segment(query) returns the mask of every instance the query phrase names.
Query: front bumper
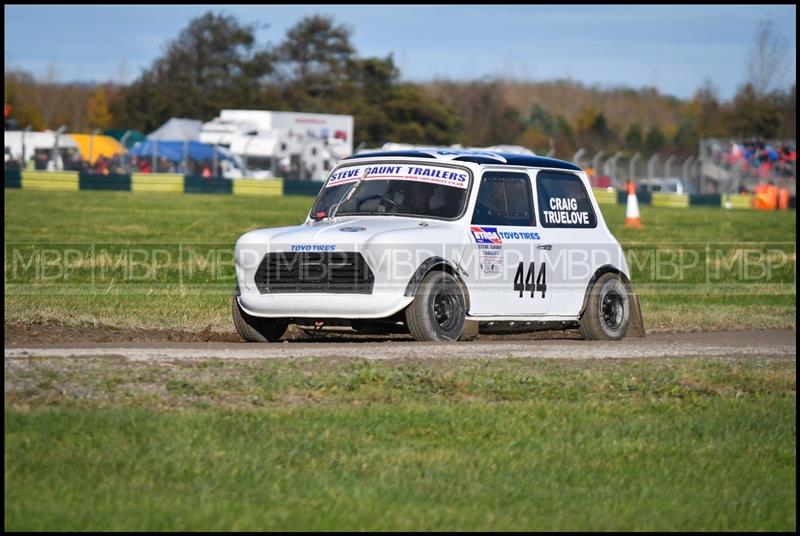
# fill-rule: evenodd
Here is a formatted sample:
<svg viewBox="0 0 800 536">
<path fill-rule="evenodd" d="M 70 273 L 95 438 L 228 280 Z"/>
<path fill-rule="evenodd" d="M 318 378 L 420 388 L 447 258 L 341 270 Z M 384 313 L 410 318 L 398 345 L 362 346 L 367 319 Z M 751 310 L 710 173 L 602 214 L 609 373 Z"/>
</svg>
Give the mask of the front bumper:
<svg viewBox="0 0 800 536">
<path fill-rule="evenodd" d="M 383 318 L 391 316 L 406 307 L 413 301 L 413 297 L 407 297 L 402 294 L 374 294 L 368 295 L 307 293 L 303 294 L 260 294 L 256 292 L 244 292 L 237 298 L 243 310 L 253 316 L 278 318 L 301 317 L 324 318 Z"/>
</svg>

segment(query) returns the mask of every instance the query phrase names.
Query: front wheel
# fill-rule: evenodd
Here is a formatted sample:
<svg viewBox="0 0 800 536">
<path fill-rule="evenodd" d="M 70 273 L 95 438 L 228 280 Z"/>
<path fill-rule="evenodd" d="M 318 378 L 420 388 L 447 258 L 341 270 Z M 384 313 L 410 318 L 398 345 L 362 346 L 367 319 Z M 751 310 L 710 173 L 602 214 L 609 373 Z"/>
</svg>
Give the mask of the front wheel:
<svg viewBox="0 0 800 536">
<path fill-rule="evenodd" d="M 285 332 L 288 326 L 288 320 L 280 318 L 275 319 L 258 317 L 253 316 L 243 311 L 238 302 L 236 295 L 232 296 L 232 317 L 234 325 L 239 335 L 245 340 L 249 342 L 277 342 Z"/>
<path fill-rule="evenodd" d="M 453 276 L 445 272 L 429 272 L 423 279 L 415 293 L 414 300 L 406 310 L 406 324 L 413 337 L 419 341 L 456 341 L 461 337 L 464 327 L 466 311 L 464 294 L 462 288 Z"/>
<path fill-rule="evenodd" d="M 630 320 L 631 305 L 627 288 L 620 275 L 615 273 L 605 273 L 597 279 L 590 290 L 587 304 L 579 325 L 579 331 L 585 340 L 621 340 L 627 332 Z"/>
</svg>

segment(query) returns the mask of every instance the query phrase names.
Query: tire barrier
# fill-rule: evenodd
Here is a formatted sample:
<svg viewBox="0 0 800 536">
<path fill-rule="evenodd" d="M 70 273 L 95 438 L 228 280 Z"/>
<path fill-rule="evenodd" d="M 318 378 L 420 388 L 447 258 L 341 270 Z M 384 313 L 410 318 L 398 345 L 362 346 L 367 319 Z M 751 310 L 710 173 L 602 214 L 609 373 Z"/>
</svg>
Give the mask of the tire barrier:
<svg viewBox="0 0 800 536">
<path fill-rule="evenodd" d="M 232 181 L 221 177 L 206 177 L 195 175 L 188 175 L 184 177 L 184 193 L 225 193 L 229 194 L 233 192 Z"/>
<path fill-rule="evenodd" d="M 6 169 L 4 176 L 4 182 L 5 188 L 21 188 L 21 170 L 17 169 Z"/>
<path fill-rule="evenodd" d="M 283 179 L 271 180 L 233 179 L 232 194 L 237 195 L 268 196 L 280 196 L 285 193 Z"/>
<path fill-rule="evenodd" d="M 194 193 L 269 196 L 295 195 L 316 196 L 324 183 L 316 181 L 287 181 L 281 178 L 261 180 L 249 179 L 228 179 L 221 177 L 184 176 L 179 174 L 160 173 L 156 174 L 138 173 L 128 174 L 101 174 L 72 171 L 55 171 L 4 169 L 4 188 L 74 191 L 83 190 L 107 190 L 162 193 Z M 650 205 L 658 207 L 685 208 L 696 206 L 704 206 L 737 209 L 752 209 L 752 194 L 672 194 L 657 192 L 637 192 L 639 205 Z M 596 188 L 592 188 L 598 204 L 626 204 L 627 192 Z M 789 209 L 796 209 L 796 196 L 792 196 L 783 203 Z"/>
<path fill-rule="evenodd" d="M 681 208 L 689 208 L 689 194 L 676 194 L 660 193 L 654 192 L 651 196 L 651 205 L 658 207 Z"/>
<path fill-rule="evenodd" d="M 79 175 L 79 190 L 106 190 L 131 191 L 131 176 L 120 174 L 97 174 L 81 172 Z"/>
<path fill-rule="evenodd" d="M 738 209 L 752 209 L 752 196 L 749 194 L 728 194 L 724 195 L 721 195 L 721 205 L 723 208 Z"/>
<path fill-rule="evenodd" d="M 177 174 L 157 174 L 135 173 L 131 175 L 131 188 L 133 192 L 161 192 L 184 193 L 184 179 L 183 175 Z"/>
<path fill-rule="evenodd" d="M 615 190 L 610 190 L 603 188 L 592 188 L 596 200 L 599 205 L 610 204 L 612 205 L 617 204 L 617 194 Z"/>
<path fill-rule="evenodd" d="M 689 194 L 689 206 L 709 206 L 718 207 L 722 206 L 722 196 L 719 194 Z"/>
<path fill-rule="evenodd" d="M 291 181 L 284 181 L 284 195 L 317 196 L 324 183 L 320 181 L 305 181 L 293 180 Z"/>
<path fill-rule="evenodd" d="M 45 171 L 38 171 L 23 170 L 21 174 L 21 189 L 46 190 L 77 191 L 80 189 L 79 176 L 78 171 L 55 171 L 51 172 Z"/>
</svg>

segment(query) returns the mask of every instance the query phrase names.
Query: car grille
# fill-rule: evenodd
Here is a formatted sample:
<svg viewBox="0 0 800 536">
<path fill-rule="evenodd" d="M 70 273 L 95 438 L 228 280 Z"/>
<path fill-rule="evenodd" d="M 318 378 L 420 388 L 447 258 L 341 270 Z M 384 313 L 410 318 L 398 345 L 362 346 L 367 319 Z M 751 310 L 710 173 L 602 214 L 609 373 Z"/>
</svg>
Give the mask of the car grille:
<svg viewBox="0 0 800 536">
<path fill-rule="evenodd" d="M 279 252 L 265 254 L 255 274 L 255 283 L 260 293 L 338 293 L 371 294 L 373 289 L 374 275 L 360 253 L 352 252 Z"/>
</svg>

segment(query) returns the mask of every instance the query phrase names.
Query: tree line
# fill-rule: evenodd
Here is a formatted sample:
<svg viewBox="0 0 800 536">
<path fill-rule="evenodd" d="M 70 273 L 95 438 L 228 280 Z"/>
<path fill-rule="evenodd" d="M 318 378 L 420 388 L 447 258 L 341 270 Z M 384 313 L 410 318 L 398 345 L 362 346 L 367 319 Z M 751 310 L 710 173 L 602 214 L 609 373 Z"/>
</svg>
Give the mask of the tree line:
<svg viewBox="0 0 800 536">
<path fill-rule="evenodd" d="M 688 101 L 662 95 L 653 87 L 636 90 L 628 88 L 601 89 L 566 80 L 535 83 L 496 79 L 464 82 L 438 81 L 421 84 L 402 81 L 393 57 L 361 57 L 352 45 L 350 30 L 325 15 L 306 17 L 288 30 L 283 41 L 273 47 L 257 42 L 255 24 L 242 23 L 233 16 L 209 12 L 194 19 L 130 85 L 105 84 L 94 87 L 77 84 L 60 84 L 51 79 L 37 80 L 25 72 L 5 71 L 5 99 L 20 127 L 29 125 L 38 130 L 66 125 L 69 131 L 85 131 L 97 128 L 130 128 L 149 133 L 173 116 L 209 121 L 223 109 L 262 109 L 354 115 L 356 144 L 374 148 L 388 141 L 419 144 L 481 146 L 500 144 L 523 145 L 543 154 L 553 149 L 559 157 L 570 157 L 577 148 L 694 154 L 702 137 L 727 137 L 796 138 L 796 104 L 795 83 L 790 90 L 774 89 L 776 43 L 768 23 L 760 24 L 748 80 L 730 101 L 721 101 L 711 81 L 706 81 Z"/>
</svg>

